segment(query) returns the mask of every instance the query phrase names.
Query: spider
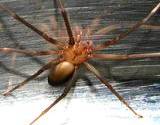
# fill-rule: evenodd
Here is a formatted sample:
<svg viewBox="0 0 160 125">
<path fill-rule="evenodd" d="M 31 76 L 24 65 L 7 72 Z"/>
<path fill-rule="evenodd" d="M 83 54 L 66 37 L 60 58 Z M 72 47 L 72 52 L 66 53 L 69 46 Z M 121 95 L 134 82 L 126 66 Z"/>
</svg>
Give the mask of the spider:
<svg viewBox="0 0 160 125">
<path fill-rule="evenodd" d="M 49 84 L 54 86 L 61 83 L 67 83 L 64 89 L 62 94 L 52 103 L 35 118 L 30 124 L 31 125 L 37 121 L 41 117 L 45 114 L 60 101 L 65 97 L 75 83 L 74 80 L 78 70 L 80 69 L 82 65 L 90 72 L 94 74 L 120 101 L 134 114 L 142 119 L 143 116 L 137 113 L 125 100 L 109 83 L 97 69 L 87 61 L 91 59 L 96 59 L 115 60 L 113 61 L 120 60 L 138 59 L 145 58 L 153 58 L 160 57 L 160 53 L 156 53 L 134 54 L 127 55 L 107 54 L 101 54 L 97 53 L 98 51 L 119 43 L 119 41 L 127 37 L 131 33 L 147 22 L 160 8 L 160 3 L 158 3 L 146 17 L 134 25 L 127 31 L 122 33 L 118 36 L 110 40 L 100 44 L 94 45 L 92 40 L 88 39 L 82 39 L 85 33 L 82 29 L 76 32 L 73 32 L 69 19 L 67 12 L 64 7 L 60 0 L 56 0 L 56 2 L 63 18 L 64 22 L 67 31 L 68 37 L 68 41 L 62 42 L 49 36 L 49 35 L 42 31 L 38 29 L 18 15 L 13 11 L 4 5 L 0 4 L 1 9 L 6 11 L 9 15 L 29 28 L 37 33 L 49 43 L 57 47 L 57 50 L 35 51 L 24 50 L 11 48 L 0 48 L 0 52 L 9 54 L 12 53 L 18 53 L 26 55 L 34 56 L 57 55 L 57 58 L 50 61 L 42 67 L 34 74 L 22 82 L 7 90 L 3 94 L 5 97 L 15 90 L 23 86 L 38 76 L 44 71 L 49 70 L 48 80 Z"/>
</svg>

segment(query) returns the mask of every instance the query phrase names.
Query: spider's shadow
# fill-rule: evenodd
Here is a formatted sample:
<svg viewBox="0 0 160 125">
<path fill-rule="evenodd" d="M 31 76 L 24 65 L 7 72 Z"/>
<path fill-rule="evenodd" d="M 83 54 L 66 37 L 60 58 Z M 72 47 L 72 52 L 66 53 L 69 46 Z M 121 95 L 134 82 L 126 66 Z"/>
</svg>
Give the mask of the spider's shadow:
<svg viewBox="0 0 160 125">
<path fill-rule="evenodd" d="M 8 41 L 12 41 L 12 48 L 15 48 L 25 50 L 26 48 L 26 46 L 24 45 L 19 44 L 19 42 L 18 42 L 16 37 L 15 39 L 15 36 L 8 26 L 6 21 L 3 20 L 3 16 L 4 15 L 0 16 L 0 22 L 2 26 L 2 31 L 4 35 L 5 33 L 6 38 L 7 36 Z M 31 75 L 18 71 L 20 70 L 16 70 L 15 68 L 12 68 L 6 65 L 4 62 L 0 61 L 0 66 L 3 70 L 8 72 L 12 74 L 13 74 L 26 78 L 27 78 Z M 29 57 L 28 59 L 37 64 L 41 66 L 45 65 L 44 61 L 43 61 L 39 58 L 34 56 L 30 56 L 24 55 L 24 57 Z M 43 3 L 37 3 L 37 0 L 36 2 L 32 2 L 33 6 L 33 8 L 31 5 L 31 10 L 35 8 L 39 10 L 39 9 L 43 9 L 42 5 L 41 4 Z M 55 14 L 57 17 L 59 13 L 58 12 L 58 7 L 55 0 L 53 0 L 54 4 L 53 4 L 55 8 Z M 43 77 L 38 77 L 38 80 L 42 80 L 47 77 L 45 76 L 41 76 Z M 5 54 L 4 54 L 0 57 L 2 58 L 9 55 Z M 31 4 L 30 2 L 29 4 Z M 58 17 L 57 18 L 58 20 Z"/>
</svg>

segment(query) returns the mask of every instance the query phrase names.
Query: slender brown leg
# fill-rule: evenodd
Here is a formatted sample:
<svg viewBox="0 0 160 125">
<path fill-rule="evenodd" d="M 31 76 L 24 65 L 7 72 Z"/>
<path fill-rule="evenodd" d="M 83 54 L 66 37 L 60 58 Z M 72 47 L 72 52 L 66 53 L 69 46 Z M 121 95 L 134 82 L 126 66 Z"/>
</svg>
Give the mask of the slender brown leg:
<svg viewBox="0 0 160 125">
<path fill-rule="evenodd" d="M 75 43 L 73 34 L 70 24 L 69 19 L 67 13 L 60 0 L 57 0 L 57 4 L 58 3 L 60 7 L 60 11 L 63 17 L 66 27 L 69 38 L 69 45 L 74 45 Z"/>
<path fill-rule="evenodd" d="M 58 51 L 48 50 L 50 51 L 37 51 L 25 50 L 10 48 L 0 48 L 0 52 L 8 54 L 12 53 L 16 53 L 28 55 L 33 56 L 41 56 L 45 55 L 58 54 Z"/>
<path fill-rule="evenodd" d="M 114 25 L 110 25 L 106 27 L 100 29 L 93 34 L 98 35 L 104 35 L 110 32 L 121 28 L 124 27 L 128 28 L 133 27 L 134 24 L 126 24 L 128 25 L 124 24 L 112 24 Z M 148 29 L 159 30 L 160 29 L 160 25 L 154 25 L 144 24 L 139 27 L 142 29 Z"/>
<path fill-rule="evenodd" d="M 100 59 L 113 60 L 122 60 L 135 59 L 150 58 L 160 58 L 160 53 L 146 53 L 144 54 L 137 54 L 123 55 L 109 54 L 93 54 L 93 56 L 91 57 Z"/>
<path fill-rule="evenodd" d="M 15 90 L 23 86 L 29 82 L 30 81 L 37 77 L 39 75 L 46 70 L 49 69 L 52 64 L 55 63 L 55 64 L 59 62 L 60 61 L 54 60 L 56 61 L 49 62 L 49 63 L 45 65 L 34 74 L 22 82 L 10 89 L 4 92 L 3 95 L 6 96 L 8 95 Z"/>
<path fill-rule="evenodd" d="M 39 119 L 44 115 L 54 106 L 65 97 L 70 90 L 74 83 L 75 83 L 75 77 L 76 79 L 75 75 L 76 77 L 76 71 L 77 73 L 76 68 L 72 78 L 71 79 L 68 83 L 63 92 L 54 102 L 49 105 L 46 109 L 41 112 L 39 116 L 34 119 L 29 125 L 32 125 Z"/>
<path fill-rule="evenodd" d="M 130 111 L 131 111 L 137 116 L 141 118 L 144 117 L 140 115 L 134 111 L 134 108 L 133 110 L 131 106 L 130 108 L 130 106 L 120 94 L 119 96 L 119 93 L 110 85 L 106 79 L 104 79 L 98 71 L 99 70 L 96 70 L 93 66 L 88 63 L 84 63 L 84 64 L 88 70 L 94 74 L 104 85 L 105 83 L 105 87 L 106 85 L 110 91 L 125 105 L 127 106 L 125 107 L 128 107 Z"/>
<path fill-rule="evenodd" d="M 14 11 L 5 6 L 1 4 L 0 5 L 0 9 L 4 10 L 11 16 L 18 21 L 22 23 L 26 26 L 34 31 L 42 37 L 47 41 L 50 43 L 51 43 L 58 46 L 59 47 L 63 46 L 62 45 L 62 43 L 58 41 L 57 40 L 50 37 L 46 34 L 35 27 L 31 24 L 29 23 L 21 17 L 17 15 Z"/>
<path fill-rule="evenodd" d="M 110 25 L 106 27 L 102 28 L 97 31 L 91 34 L 95 35 L 91 37 L 93 37 L 93 39 L 99 40 L 102 36 L 108 34 L 106 33 L 112 32 L 118 29 L 122 29 L 120 28 L 124 27 L 128 28 L 133 27 L 134 24 L 126 24 L 128 25 L 124 24 L 113 24 L 115 25 Z M 146 29 L 155 30 L 159 30 L 160 29 L 160 25 L 152 25 L 144 24 L 139 27 L 142 29 Z"/>
<path fill-rule="evenodd" d="M 122 33 L 118 36 L 109 41 L 104 42 L 103 44 L 97 45 L 98 46 L 94 49 L 96 50 L 100 50 L 105 48 L 111 45 L 117 44 L 118 42 L 126 37 L 132 32 L 134 31 L 147 21 L 157 12 L 160 7 L 160 3 L 158 3 L 148 15 L 142 20 L 138 22 L 126 32 L 124 33 Z"/>
<path fill-rule="evenodd" d="M 94 34 L 99 35 L 105 35 L 105 34 L 110 32 L 116 29 L 119 29 L 121 25 L 119 24 L 113 24 L 115 25 L 110 25 L 99 30 L 94 33 Z"/>
</svg>

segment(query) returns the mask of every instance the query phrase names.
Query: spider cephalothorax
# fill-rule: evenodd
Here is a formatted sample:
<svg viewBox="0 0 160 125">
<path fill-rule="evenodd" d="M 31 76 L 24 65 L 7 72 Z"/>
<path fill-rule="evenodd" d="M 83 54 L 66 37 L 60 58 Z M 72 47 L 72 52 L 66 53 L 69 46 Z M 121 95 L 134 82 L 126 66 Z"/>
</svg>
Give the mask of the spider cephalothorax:
<svg viewBox="0 0 160 125">
<path fill-rule="evenodd" d="M 70 47 L 71 46 L 66 47 L 63 52 L 63 56 L 64 60 L 65 60 L 72 63 L 72 64 L 77 65 L 81 64 L 86 61 L 90 58 L 93 50 L 93 46 L 91 42 L 85 41 L 81 41 L 77 43 Z"/>
<path fill-rule="evenodd" d="M 62 49 L 61 52 L 60 57 L 63 61 L 55 66 L 54 64 L 50 70 L 50 71 L 49 75 L 48 80 L 51 85 L 59 85 L 60 83 L 64 83 L 68 81 L 72 76 L 75 70 L 75 67 L 77 67 L 85 62 L 92 57 L 92 54 L 93 50 L 94 50 L 92 41 L 85 40 L 83 41 L 82 42 L 79 38 L 73 46 L 68 45 L 63 47 L 63 51 Z M 78 34 L 77 36 L 79 36 Z"/>
</svg>

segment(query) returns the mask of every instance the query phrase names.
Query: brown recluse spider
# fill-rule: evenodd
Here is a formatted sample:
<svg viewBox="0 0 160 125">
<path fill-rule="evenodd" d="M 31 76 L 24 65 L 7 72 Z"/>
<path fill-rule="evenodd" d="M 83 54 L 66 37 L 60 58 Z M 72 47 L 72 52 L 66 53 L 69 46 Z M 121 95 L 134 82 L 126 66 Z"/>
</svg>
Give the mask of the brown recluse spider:
<svg viewBox="0 0 160 125">
<path fill-rule="evenodd" d="M 112 39 L 101 44 L 95 45 L 93 44 L 92 40 L 89 40 L 83 39 L 84 32 L 76 32 L 74 33 L 71 27 L 69 19 L 67 13 L 60 0 L 56 0 L 57 3 L 62 16 L 63 17 L 69 39 L 68 38 L 67 44 L 51 37 L 46 34 L 29 23 L 21 17 L 16 14 L 15 12 L 1 4 L 0 5 L 1 9 L 6 11 L 7 13 L 18 21 L 22 23 L 37 33 L 42 37 L 48 42 L 54 45 L 59 49 L 57 50 L 35 51 L 23 50 L 11 48 L 0 48 L 0 52 L 9 54 L 14 52 L 15 53 L 36 56 L 54 55 L 58 55 L 57 59 L 52 60 L 41 68 L 34 74 L 22 82 L 10 89 L 4 92 L 3 95 L 6 96 L 10 94 L 10 93 L 26 84 L 31 80 L 35 78 L 43 72 L 47 70 L 50 70 L 48 78 L 49 84 L 54 85 L 68 82 L 62 94 L 51 104 L 43 111 L 42 111 L 40 115 L 33 120 L 30 124 L 31 125 L 35 122 L 42 116 L 46 113 L 56 104 L 65 97 L 73 85 L 74 83 L 74 78 L 78 69 L 79 69 L 81 65 L 85 66 L 87 70 L 94 74 L 116 97 L 132 112 L 137 116 L 141 118 L 144 116 L 138 114 L 112 86 L 108 82 L 100 73 L 99 71 L 90 64 L 87 61 L 91 59 L 96 59 L 115 60 L 125 60 L 132 59 L 149 58 L 153 58 L 160 57 L 160 53 L 155 53 L 135 54 L 127 55 L 105 54 L 97 54 L 96 51 L 104 49 L 112 45 L 118 44 L 120 40 L 124 39 L 126 37 L 132 32 L 134 31 L 142 25 L 146 23 L 146 21 L 150 19 L 158 10 L 160 7 L 160 3 L 158 3 L 148 15 L 142 20 L 138 22 L 132 27 L 127 31 Z"/>
</svg>

